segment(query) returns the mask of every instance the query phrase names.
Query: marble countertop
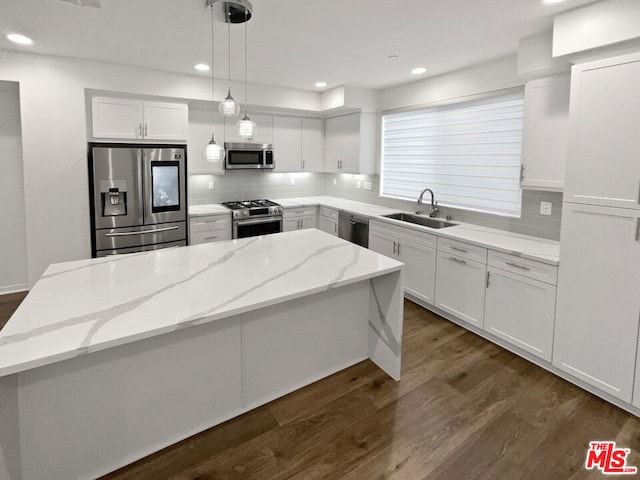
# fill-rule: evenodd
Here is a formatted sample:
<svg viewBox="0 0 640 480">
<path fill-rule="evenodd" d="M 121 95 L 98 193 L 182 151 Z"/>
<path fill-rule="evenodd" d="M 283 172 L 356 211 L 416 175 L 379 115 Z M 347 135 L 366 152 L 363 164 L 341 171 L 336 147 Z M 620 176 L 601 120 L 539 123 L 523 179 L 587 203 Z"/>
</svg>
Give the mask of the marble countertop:
<svg viewBox="0 0 640 480">
<path fill-rule="evenodd" d="M 403 264 L 316 229 L 308 229 L 278 234 L 103 258 L 53 264 L 46 271 L 0 333 L 0 377 L 93 352 L 227 317 L 400 270 Z"/>
<path fill-rule="evenodd" d="M 221 214 L 230 214 L 231 210 L 228 208 L 220 204 L 207 204 L 205 205 L 196 205 L 188 207 L 188 216 L 193 217 L 210 215 Z"/>
<path fill-rule="evenodd" d="M 430 233 L 438 236 L 460 240 L 502 252 L 515 255 L 553 265 L 559 265 L 559 242 L 476 225 L 456 222 L 456 226 L 440 229 L 436 229 L 382 217 L 400 210 L 329 196 L 313 196 L 306 197 L 271 199 L 286 208 L 309 206 L 323 206 L 346 211 L 374 218 L 400 226 Z M 192 209 L 210 214 L 216 213 L 220 205 L 211 204 L 189 207 L 189 214 L 193 216 Z"/>
</svg>

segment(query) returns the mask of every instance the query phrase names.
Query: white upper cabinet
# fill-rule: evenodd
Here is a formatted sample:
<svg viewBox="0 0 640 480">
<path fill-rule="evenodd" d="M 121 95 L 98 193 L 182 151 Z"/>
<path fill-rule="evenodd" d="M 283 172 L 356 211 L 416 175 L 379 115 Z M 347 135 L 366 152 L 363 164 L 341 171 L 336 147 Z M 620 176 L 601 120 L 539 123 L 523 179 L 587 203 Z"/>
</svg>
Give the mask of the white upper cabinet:
<svg viewBox="0 0 640 480">
<path fill-rule="evenodd" d="M 252 143 L 267 144 L 273 144 L 273 118 L 271 115 L 257 114 L 253 114 L 249 111 L 248 113 L 251 120 L 255 122 L 257 126 L 257 135 L 251 141 Z M 225 116 L 225 141 L 233 143 L 242 143 L 247 142 L 247 140 L 236 135 L 236 123 L 241 120 L 244 115 L 243 110 L 241 113 L 236 117 L 230 118 Z M 277 164 L 277 156 L 275 161 Z"/>
<path fill-rule="evenodd" d="M 309 172 L 321 172 L 324 168 L 324 133 L 323 120 L 311 118 L 302 118 L 302 125 L 301 155 L 302 161 L 302 171 Z"/>
<path fill-rule="evenodd" d="M 564 195 L 564 201 L 571 202 L 640 209 L 640 54 L 632 54 L 573 66 L 572 75 L 569 144 Z"/>
<path fill-rule="evenodd" d="M 626 402 L 631 402 L 634 377 L 640 308 L 640 244 L 638 240 L 640 212 L 631 209 L 564 203 L 562 216 L 561 257 L 558 280 L 558 298 L 553 353 L 553 364 L 562 370 Z"/>
<path fill-rule="evenodd" d="M 301 152 L 302 148 L 301 144 L 302 138 L 302 122 L 301 118 L 273 116 L 273 141 L 275 156 L 275 171 L 297 172 L 302 170 L 302 165 Z"/>
<path fill-rule="evenodd" d="M 523 189 L 560 191 L 564 188 L 565 167 L 567 152 L 567 145 L 569 118 L 570 76 L 566 74 L 529 81 L 525 88 L 525 111 L 522 162 L 523 168 L 521 185 Z"/>
<path fill-rule="evenodd" d="M 127 99 L 108 97 L 92 97 L 92 132 L 94 138 L 111 139 L 178 141 L 182 142 L 187 140 L 188 132 L 188 108 L 187 104 L 159 102 L 150 102 L 134 99 Z"/>
<path fill-rule="evenodd" d="M 327 119 L 325 125 L 325 171 L 332 172 L 370 174 L 375 173 L 375 154 L 376 120 L 375 114 L 365 113 L 356 113 Z"/>
</svg>

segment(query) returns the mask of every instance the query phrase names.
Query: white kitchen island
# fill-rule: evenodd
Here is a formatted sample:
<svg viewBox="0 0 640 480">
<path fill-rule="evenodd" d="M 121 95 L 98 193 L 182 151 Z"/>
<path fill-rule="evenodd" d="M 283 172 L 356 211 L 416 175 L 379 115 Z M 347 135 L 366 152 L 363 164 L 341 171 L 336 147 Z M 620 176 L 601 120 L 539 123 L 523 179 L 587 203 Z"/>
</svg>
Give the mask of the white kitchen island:
<svg viewBox="0 0 640 480">
<path fill-rule="evenodd" d="M 401 263 L 315 229 L 100 259 L 51 264 L 0 334 L 0 478 L 10 480 L 66 480 L 95 478 L 189 436 L 224 421 L 369 357 L 395 380 L 400 376 L 403 294 Z"/>
</svg>

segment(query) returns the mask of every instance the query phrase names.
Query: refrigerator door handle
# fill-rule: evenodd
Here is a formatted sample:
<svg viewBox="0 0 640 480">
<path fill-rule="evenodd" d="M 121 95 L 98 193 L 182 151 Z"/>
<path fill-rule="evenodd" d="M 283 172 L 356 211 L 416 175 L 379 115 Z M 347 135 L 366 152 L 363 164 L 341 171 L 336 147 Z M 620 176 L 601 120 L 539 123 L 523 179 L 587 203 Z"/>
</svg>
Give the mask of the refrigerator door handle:
<svg viewBox="0 0 640 480">
<path fill-rule="evenodd" d="M 176 226 L 171 226 L 173 227 L 168 227 L 156 229 L 140 231 L 126 232 L 109 233 L 105 234 L 105 237 L 114 237 L 133 236 L 137 235 L 150 234 L 162 232 L 173 230 L 176 230 L 180 227 Z"/>
</svg>

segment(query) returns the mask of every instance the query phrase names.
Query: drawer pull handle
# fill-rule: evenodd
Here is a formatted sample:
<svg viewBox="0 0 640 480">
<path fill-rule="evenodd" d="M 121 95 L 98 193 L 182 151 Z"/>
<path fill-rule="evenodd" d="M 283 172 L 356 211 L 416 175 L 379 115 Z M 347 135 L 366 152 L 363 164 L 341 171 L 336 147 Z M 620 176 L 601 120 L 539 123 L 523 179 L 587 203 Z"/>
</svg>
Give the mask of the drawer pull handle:
<svg viewBox="0 0 640 480">
<path fill-rule="evenodd" d="M 520 269 L 527 271 L 530 271 L 530 268 L 526 266 L 517 264 L 512 262 L 506 262 L 507 265 Z"/>
<path fill-rule="evenodd" d="M 454 246 L 449 247 L 453 250 L 464 253 L 468 253 L 469 252 L 465 249 Z"/>
<path fill-rule="evenodd" d="M 635 240 L 637 243 L 640 239 L 640 218 L 638 218 L 637 221 L 635 236 Z"/>
<path fill-rule="evenodd" d="M 449 259 L 458 263 L 466 265 L 468 263 L 464 260 L 456 257 L 449 257 Z"/>
<path fill-rule="evenodd" d="M 208 236 L 210 237 L 205 237 L 205 240 L 211 240 L 216 239 L 219 237 L 217 236 Z"/>
</svg>

